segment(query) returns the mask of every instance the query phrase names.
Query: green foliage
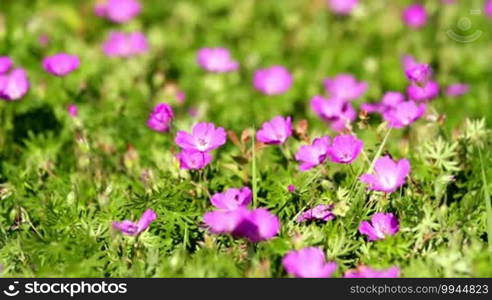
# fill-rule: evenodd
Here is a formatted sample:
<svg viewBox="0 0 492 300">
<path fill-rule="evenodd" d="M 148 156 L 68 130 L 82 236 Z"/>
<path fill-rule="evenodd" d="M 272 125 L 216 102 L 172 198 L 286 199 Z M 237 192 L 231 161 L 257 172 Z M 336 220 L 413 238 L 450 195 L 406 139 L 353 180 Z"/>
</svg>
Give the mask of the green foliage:
<svg viewBox="0 0 492 300">
<path fill-rule="evenodd" d="M 379 269 L 397 265 L 406 277 L 492 277 L 492 211 L 490 207 L 492 176 L 490 86 L 492 53 L 490 49 L 490 23 L 483 16 L 472 24 L 484 31 L 483 38 L 466 45 L 447 38 L 445 32 L 454 26 L 463 11 L 473 9 L 467 1 L 444 7 L 436 1 L 424 1 L 433 17 L 431 25 L 417 32 L 401 26 L 400 11 L 408 1 L 364 1 L 353 18 L 334 17 L 325 7 L 325 1 L 275 0 L 218 0 L 142 1 L 145 8 L 139 17 L 124 25 L 112 24 L 93 15 L 92 1 L 46 0 L 0 0 L 0 55 L 10 55 L 16 64 L 27 69 L 31 83 L 30 93 L 20 102 L 0 101 L 0 269 L 2 276 L 71 277 L 286 277 L 280 258 L 290 250 L 319 245 L 339 266 L 336 276 L 363 263 Z M 292 156 L 304 142 L 291 137 L 285 147 L 255 147 L 253 131 L 275 115 L 292 115 L 294 122 L 308 120 L 308 138 L 334 134 L 309 109 L 309 98 L 322 92 L 322 79 L 345 71 L 369 82 L 369 90 L 363 101 L 376 101 L 387 90 L 404 90 L 407 83 L 401 71 L 400 57 L 407 52 L 432 65 L 440 83 L 446 85 L 460 81 L 471 84 L 471 92 L 458 99 L 443 96 L 430 103 L 426 117 L 406 129 L 389 130 L 376 116 L 354 125 L 354 131 L 365 143 L 364 152 L 351 167 L 331 164 L 303 173 Z M 246 185 L 254 190 L 254 207 L 266 207 L 281 218 L 282 228 L 279 237 L 255 245 L 226 236 L 210 235 L 202 225 L 202 214 L 212 209 L 209 198 L 212 193 Z M 198 121 L 211 121 L 240 136 L 240 147 L 231 141 L 214 153 L 214 162 L 202 172 L 181 171 L 175 159 L 175 130 L 187 130 Z M 371 169 L 376 158 L 386 154 L 410 159 L 412 172 L 404 187 L 388 196 L 366 190 L 357 177 Z M 107 59 L 99 48 L 110 30 L 141 30 L 148 34 L 150 53 L 127 60 Z M 274 97 L 262 96 L 250 86 L 253 70 L 275 64 L 283 64 L 292 71 L 295 83 L 289 93 Z M 195 64 L 196 49 L 206 46 L 226 46 L 241 63 L 240 71 L 229 74 L 207 74 Z M 382 241 L 369 242 L 358 233 L 358 225 L 376 212 L 394 212 L 402 223 L 399 234 Z M 63 79 L 50 76 L 41 69 L 41 57 L 58 52 L 76 53 L 82 60 L 81 68 Z M 150 206 L 159 218 L 138 238 L 123 236 L 111 230 L 111 222 L 124 219 L 135 220 Z M 154 104 L 169 101 L 177 114 L 170 134 L 154 133 L 144 125 Z M 298 224 L 295 220 L 300 212 L 316 204 L 334 204 L 335 220 L 324 223 Z M 65 111 L 68 103 L 78 104 L 80 116 L 71 119 Z M 185 103 L 178 102 L 173 92 L 177 87 L 187 93 Z M 42 33 L 50 37 L 49 46 L 41 46 L 37 40 Z M 289 184 L 296 185 L 295 193 L 286 191 Z M 190 116 L 189 109 L 196 109 L 196 116 Z"/>
</svg>

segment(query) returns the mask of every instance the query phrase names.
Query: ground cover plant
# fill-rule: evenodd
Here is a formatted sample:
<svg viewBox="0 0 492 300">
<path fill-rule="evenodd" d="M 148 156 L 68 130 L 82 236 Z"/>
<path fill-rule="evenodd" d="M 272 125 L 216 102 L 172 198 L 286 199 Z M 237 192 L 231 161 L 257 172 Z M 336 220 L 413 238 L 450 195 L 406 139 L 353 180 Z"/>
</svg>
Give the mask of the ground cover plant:
<svg viewBox="0 0 492 300">
<path fill-rule="evenodd" d="M 490 105 L 492 47 L 492 1 L 294 0 L 181 0 L 177 1 L 129 0 L 77 1 L 61 0 L 1 0 L 0 5 L 0 265 L 2 276 L 88 277 L 492 277 L 491 140 L 492 111 Z"/>
</svg>

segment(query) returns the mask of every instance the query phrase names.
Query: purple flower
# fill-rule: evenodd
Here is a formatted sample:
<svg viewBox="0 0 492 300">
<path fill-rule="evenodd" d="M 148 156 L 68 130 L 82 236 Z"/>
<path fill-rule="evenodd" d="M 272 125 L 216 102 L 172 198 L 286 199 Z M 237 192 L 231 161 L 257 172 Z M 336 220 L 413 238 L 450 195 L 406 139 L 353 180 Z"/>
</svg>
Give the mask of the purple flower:
<svg viewBox="0 0 492 300">
<path fill-rule="evenodd" d="M 428 82 L 421 86 L 417 84 L 413 83 L 408 86 L 407 91 L 408 97 L 412 100 L 419 102 L 431 101 L 432 100 L 436 98 L 439 94 L 439 86 L 437 82 L 430 80 Z"/>
<path fill-rule="evenodd" d="M 426 25 L 428 17 L 424 6 L 419 4 L 413 4 L 406 7 L 402 14 L 402 19 L 405 24 L 410 27 L 415 28 L 420 28 Z"/>
<path fill-rule="evenodd" d="M 327 0 L 328 5 L 331 11 L 336 14 L 341 15 L 347 15 L 351 14 L 353 10 L 358 4 L 358 0 Z"/>
<path fill-rule="evenodd" d="M 78 108 L 75 104 L 71 104 L 67 106 L 67 110 L 68 114 L 72 117 L 77 117 L 78 115 Z"/>
<path fill-rule="evenodd" d="M 183 149 L 200 151 L 201 152 L 205 152 L 213 150 L 225 144 L 226 140 L 226 133 L 223 127 L 217 127 L 212 123 L 208 123 L 202 122 L 196 124 L 193 128 L 191 134 L 187 132 L 183 131 L 178 131 L 176 137 L 175 141 L 177 145 Z"/>
<path fill-rule="evenodd" d="M 120 222 L 113 222 L 113 228 L 120 231 L 126 235 L 134 236 L 139 234 L 149 227 L 149 226 L 157 217 L 156 213 L 151 209 L 147 209 L 142 215 L 140 219 L 139 219 L 137 223 L 127 220 Z"/>
<path fill-rule="evenodd" d="M 281 66 L 274 66 L 267 68 L 258 70 L 254 73 L 253 82 L 254 87 L 259 91 L 267 95 L 278 95 L 284 93 L 291 87 L 293 79 L 290 73 L 285 67 Z"/>
<path fill-rule="evenodd" d="M 210 200 L 213 205 L 218 208 L 224 210 L 234 210 L 240 207 L 246 207 L 250 203 L 252 199 L 252 195 L 251 191 L 248 187 L 244 187 L 240 189 L 236 188 L 231 188 L 227 190 L 222 193 L 217 193 L 212 196 Z"/>
<path fill-rule="evenodd" d="M 323 163 L 327 158 L 330 141 L 329 136 L 325 136 L 320 138 L 316 138 L 311 145 L 307 145 L 301 146 L 295 155 L 295 159 L 301 163 L 299 167 L 300 171 L 306 171 Z"/>
<path fill-rule="evenodd" d="M 399 223 L 397 218 L 391 213 L 375 213 L 371 218 L 371 222 L 365 221 L 361 222 L 359 226 L 359 232 L 362 234 L 367 235 L 370 241 L 382 240 L 389 236 L 395 235 L 399 230 Z"/>
<path fill-rule="evenodd" d="M 293 193 L 296 189 L 295 185 L 291 184 L 287 187 L 288 192 Z"/>
<path fill-rule="evenodd" d="M 406 159 L 402 159 L 395 163 L 389 156 L 384 156 L 377 159 L 374 166 L 375 174 L 363 174 L 360 178 L 361 181 L 369 185 L 370 189 L 387 193 L 393 192 L 405 183 L 405 178 L 409 175 L 410 171 L 410 162 Z"/>
<path fill-rule="evenodd" d="M 327 122 L 331 125 L 332 130 L 337 131 L 341 131 L 347 128 L 349 124 L 355 120 L 356 116 L 356 112 L 351 104 L 340 98 L 336 98 L 326 99 L 322 97 L 317 95 L 311 99 L 311 107 L 316 114 L 322 119 Z"/>
<path fill-rule="evenodd" d="M 51 56 L 49 56 L 43 59 L 42 64 L 44 70 L 49 73 L 56 76 L 65 76 L 69 74 L 80 67 L 80 59 L 76 56 L 63 53 L 59 53 Z"/>
<path fill-rule="evenodd" d="M 334 138 L 331 145 L 329 146 L 327 154 L 331 159 L 332 162 L 344 164 L 349 164 L 353 162 L 358 156 L 362 150 L 363 146 L 363 142 L 357 138 L 351 135 L 341 135 Z"/>
<path fill-rule="evenodd" d="M 297 222 L 301 223 L 302 222 L 318 220 L 324 221 L 328 221 L 332 220 L 336 217 L 335 216 L 332 211 L 333 207 L 333 205 L 327 205 L 321 204 L 314 207 L 303 212 L 298 216 L 297 221 Z"/>
<path fill-rule="evenodd" d="M 398 267 L 394 266 L 387 269 L 378 270 L 365 266 L 359 266 L 358 268 L 346 271 L 343 278 L 395 278 L 400 277 L 400 271 Z"/>
<path fill-rule="evenodd" d="M 224 48 L 203 48 L 198 51 L 197 56 L 197 61 L 200 66 L 205 70 L 212 72 L 228 72 L 237 70 L 239 66 L 238 62 L 233 60 L 230 55 L 229 50 Z"/>
<path fill-rule="evenodd" d="M 430 66 L 427 64 L 421 64 L 419 63 L 407 69 L 405 69 L 405 74 L 410 81 L 413 82 L 420 84 L 425 84 L 430 78 L 432 74 L 432 70 Z"/>
<path fill-rule="evenodd" d="M 291 118 L 289 117 L 285 118 L 278 116 L 267 122 L 263 123 L 262 128 L 257 132 L 256 136 L 257 140 L 263 143 L 268 144 L 282 144 L 292 135 L 292 131 Z"/>
<path fill-rule="evenodd" d="M 331 98 L 336 98 L 341 99 L 347 101 L 351 101 L 356 99 L 362 96 L 366 91 L 369 85 L 365 82 L 358 82 L 354 76 L 350 74 L 342 74 L 344 73 L 338 75 L 333 78 L 326 78 L 324 81 L 324 85 L 325 89 L 329 94 Z"/>
<path fill-rule="evenodd" d="M 218 234 L 230 234 L 236 237 L 242 238 L 246 238 L 252 242 L 257 242 L 270 239 L 279 233 L 280 229 L 280 223 L 278 218 L 265 209 L 261 208 L 250 210 L 244 207 L 238 207 L 237 209 L 228 211 L 220 210 L 205 213 L 204 218 L 204 222 L 209 228 L 211 232 Z"/>
<path fill-rule="evenodd" d="M 153 130 L 160 132 L 165 132 L 169 130 L 174 114 L 171 106 L 166 103 L 158 103 L 154 108 L 147 121 L 147 126 Z"/>
<path fill-rule="evenodd" d="M 29 88 L 29 83 L 28 79 L 27 74 L 24 69 L 16 68 L 8 73 L 0 75 L 0 98 L 7 100 L 18 100 L 24 96 L 27 92 Z"/>
<path fill-rule="evenodd" d="M 484 7 L 485 15 L 486 13 L 487 17 L 492 18 L 492 0 L 487 0 Z"/>
<path fill-rule="evenodd" d="M 407 126 L 411 124 L 417 120 L 422 117 L 426 110 L 426 104 L 422 103 L 418 105 L 412 101 L 406 101 L 401 103 L 400 103 L 393 108 L 387 111 L 383 114 L 383 118 L 388 122 L 389 127 L 398 128 L 402 128 Z"/>
<path fill-rule="evenodd" d="M 184 149 L 180 152 L 176 156 L 180 164 L 180 169 L 191 170 L 197 170 L 202 169 L 210 163 L 213 157 L 207 152 L 203 152 L 191 149 Z"/>
<path fill-rule="evenodd" d="M 284 256 L 282 260 L 282 264 L 288 273 L 294 276 L 304 278 L 322 278 L 331 277 L 338 265 L 334 262 L 326 262 L 324 253 L 321 248 L 313 247 L 308 247 L 297 251 L 291 251 Z"/>
<path fill-rule="evenodd" d="M 97 16 L 101 17 L 105 17 L 110 20 L 116 23 L 124 23 L 132 19 L 140 13 L 141 9 L 140 3 L 136 0 L 108 0 L 96 4 L 94 8 L 94 12 Z"/>
<path fill-rule="evenodd" d="M 361 109 L 369 113 L 383 113 L 388 110 L 392 108 L 396 107 L 396 105 L 404 101 L 405 99 L 403 94 L 399 92 L 395 92 L 389 91 L 391 92 L 386 92 L 380 102 L 374 103 L 365 103 L 361 105 Z"/>
<path fill-rule="evenodd" d="M 445 91 L 445 94 L 450 97 L 457 97 L 465 94 L 469 92 L 469 86 L 468 84 L 458 83 L 457 84 L 453 84 L 448 86 Z"/>
<path fill-rule="evenodd" d="M 106 56 L 111 57 L 129 57 L 137 55 L 144 53 L 148 50 L 148 43 L 146 38 L 144 34 L 140 32 L 125 33 L 123 32 L 111 32 L 107 40 L 103 43 L 102 48 Z"/>
<path fill-rule="evenodd" d="M 5 73 L 10 70 L 10 69 L 13 65 L 13 63 L 9 56 L 0 56 L 0 75 Z"/>
</svg>

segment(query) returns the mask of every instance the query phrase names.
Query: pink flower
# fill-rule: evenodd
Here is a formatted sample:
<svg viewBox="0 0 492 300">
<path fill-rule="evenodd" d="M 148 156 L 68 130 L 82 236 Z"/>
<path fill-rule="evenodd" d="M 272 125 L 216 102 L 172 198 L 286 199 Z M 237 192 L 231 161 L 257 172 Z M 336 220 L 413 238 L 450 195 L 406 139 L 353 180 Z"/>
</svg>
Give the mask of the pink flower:
<svg viewBox="0 0 492 300">
<path fill-rule="evenodd" d="M 404 23 L 408 26 L 412 28 L 420 28 L 426 25 L 428 18 L 427 13 L 424 6 L 419 4 L 413 4 L 406 7 L 402 14 L 402 19 Z"/>
<path fill-rule="evenodd" d="M 233 60 L 230 55 L 229 49 L 221 48 L 203 48 L 198 51 L 197 56 L 197 61 L 200 66 L 205 70 L 212 72 L 228 72 L 237 70 L 239 66 L 238 62 Z"/>
<path fill-rule="evenodd" d="M 333 78 L 325 78 L 324 83 L 325 90 L 329 93 L 330 97 L 339 99 L 347 101 L 351 101 L 356 99 L 362 96 L 366 91 L 369 85 L 365 82 L 361 82 L 357 81 L 353 75 L 349 74 L 342 74 L 344 73 L 338 75 Z"/>
<path fill-rule="evenodd" d="M 219 209 L 226 210 L 234 210 L 240 207 L 246 207 L 252 200 L 252 195 L 251 191 L 248 187 L 244 187 L 240 189 L 236 188 L 231 188 L 227 190 L 222 193 L 217 193 L 212 196 L 210 200 L 213 205 Z"/>
<path fill-rule="evenodd" d="M 67 110 L 68 114 L 72 117 L 77 117 L 78 115 L 78 108 L 75 104 L 71 104 L 67 106 Z"/>
<path fill-rule="evenodd" d="M 180 164 L 180 169 L 191 170 L 197 170 L 202 169 L 208 165 L 212 161 L 212 156 L 207 152 L 203 152 L 191 149 L 184 149 L 180 152 L 176 156 Z"/>
<path fill-rule="evenodd" d="M 0 56 L 0 75 L 5 73 L 10 70 L 10 69 L 13 65 L 13 63 L 9 56 Z"/>
<path fill-rule="evenodd" d="M 369 185 L 370 189 L 387 193 L 390 193 L 395 191 L 401 186 L 405 183 L 405 178 L 409 175 L 410 171 L 410 162 L 406 159 L 402 159 L 398 162 L 394 162 L 389 156 L 384 156 L 377 159 L 374 166 L 375 174 L 363 174 L 360 178 L 361 181 Z"/>
<path fill-rule="evenodd" d="M 349 124 L 355 120 L 356 116 L 356 112 L 351 104 L 340 98 L 336 98 L 326 99 L 322 97 L 317 95 L 311 99 L 311 107 L 316 114 L 322 119 L 327 122 L 331 125 L 332 130 L 337 131 L 341 131 L 347 128 Z"/>
<path fill-rule="evenodd" d="M 351 135 L 341 135 L 334 138 L 331 145 L 329 146 L 327 154 L 331 159 L 332 162 L 344 164 L 349 164 L 353 162 L 358 156 L 362 150 L 363 146 L 363 142 L 357 138 Z"/>
<path fill-rule="evenodd" d="M 312 247 L 308 247 L 297 251 L 291 251 L 284 256 L 282 260 L 282 264 L 288 273 L 294 276 L 304 278 L 322 278 L 331 277 L 338 265 L 334 262 L 326 262 L 324 253 L 321 248 Z"/>
<path fill-rule="evenodd" d="M 27 92 L 29 88 L 29 82 L 26 71 L 20 68 L 16 68 L 7 73 L 0 75 L 0 98 L 7 100 L 18 100 L 24 96 Z"/>
<path fill-rule="evenodd" d="M 309 221 L 314 221 L 318 220 L 323 221 L 328 221 L 332 220 L 336 217 L 335 216 L 332 211 L 333 207 L 333 205 L 327 205 L 321 204 L 314 207 L 303 212 L 298 216 L 297 221 L 298 223 Z"/>
<path fill-rule="evenodd" d="M 468 84 L 458 83 L 457 84 L 453 84 L 448 86 L 446 89 L 445 94 L 450 97 L 456 97 L 461 96 L 469 92 L 469 86 Z"/>
<path fill-rule="evenodd" d="M 226 133 L 223 127 L 217 127 L 212 123 L 208 123 L 202 122 L 196 124 L 193 128 L 191 134 L 187 132 L 183 131 L 178 131 L 176 137 L 175 141 L 177 145 L 183 149 L 189 150 L 193 150 L 203 152 L 211 151 L 225 144 L 226 140 Z"/>
<path fill-rule="evenodd" d="M 400 271 L 398 267 L 394 266 L 387 269 L 378 270 L 365 266 L 359 266 L 358 268 L 346 271 L 343 278 L 395 278 L 400 277 Z"/>
<path fill-rule="evenodd" d="M 172 122 L 174 115 L 173 111 L 170 105 L 166 103 L 158 103 L 154 108 L 147 121 L 147 126 L 153 130 L 160 132 L 165 132 L 169 130 L 171 122 Z"/>
<path fill-rule="evenodd" d="M 186 97 L 186 93 L 183 91 L 178 91 L 176 94 L 176 100 L 177 98 L 178 102 L 183 103 L 185 101 Z"/>
<path fill-rule="evenodd" d="M 139 32 L 126 33 L 122 32 L 111 32 L 107 40 L 103 43 L 102 48 L 106 56 L 111 57 L 129 57 L 137 55 L 144 53 L 148 50 L 148 43 L 146 38 L 144 34 Z"/>
<path fill-rule="evenodd" d="M 287 187 L 288 192 L 293 193 L 296 189 L 295 185 L 291 184 Z"/>
<path fill-rule="evenodd" d="M 487 0 L 485 3 L 484 9 L 485 13 L 488 16 L 486 17 L 492 18 L 492 0 Z"/>
<path fill-rule="evenodd" d="M 351 14 L 353 10 L 358 4 L 358 0 L 327 0 L 328 5 L 331 11 L 336 14 L 341 15 L 347 15 Z"/>
<path fill-rule="evenodd" d="M 282 144 L 292 135 L 292 131 L 291 118 L 289 117 L 285 118 L 278 116 L 263 124 L 261 129 L 257 132 L 256 136 L 257 140 L 263 143 L 268 144 Z"/>
<path fill-rule="evenodd" d="M 53 75 L 62 77 L 67 75 L 79 68 L 80 64 L 80 59 L 76 56 L 63 53 L 60 53 L 44 58 L 42 64 L 44 70 L 49 73 Z"/>
<path fill-rule="evenodd" d="M 423 102 L 430 101 L 436 98 L 439 94 L 439 86 L 437 82 L 430 80 L 428 82 L 423 85 L 422 86 L 417 84 L 413 83 L 408 86 L 407 91 L 408 97 L 412 100 L 419 102 Z"/>
<path fill-rule="evenodd" d="M 300 171 L 306 171 L 319 165 L 323 163 L 326 159 L 328 155 L 328 151 L 330 142 L 330 138 L 327 136 L 323 136 L 325 137 L 318 138 L 313 141 L 312 145 L 307 145 L 301 146 L 295 155 L 295 159 L 301 163 L 299 167 Z"/>
<path fill-rule="evenodd" d="M 418 105 L 412 101 L 406 101 L 401 103 L 400 103 L 393 108 L 388 110 L 383 114 L 383 118 L 388 122 L 389 127 L 398 128 L 402 128 L 407 126 L 411 124 L 417 120 L 422 117 L 426 110 L 426 104 L 422 103 Z"/>
<path fill-rule="evenodd" d="M 110 20 L 116 23 L 124 23 L 134 18 L 140 13 L 141 9 L 141 4 L 136 0 L 106 0 L 103 2 L 97 3 L 94 8 L 94 12 L 97 16 L 101 17 L 105 17 Z"/>
<path fill-rule="evenodd" d="M 391 213 L 375 213 L 371 218 L 371 222 L 365 221 L 361 222 L 359 226 L 359 231 L 360 233 L 368 236 L 369 241 L 383 240 L 388 236 L 392 236 L 396 234 L 399 230 L 399 223 L 397 218 Z"/>
<path fill-rule="evenodd" d="M 267 210 L 262 208 L 251 210 L 244 207 L 238 207 L 237 209 L 227 211 L 219 210 L 205 213 L 204 218 L 204 222 L 209 228 L 211 232 L 218 234 L 230 234 L 236 237 L 242 238 L 246 238 L 252 242 L 257 242 L 270 239 L 279 233 L 280 229 L 280 223 L 278 218 Z"/>
<path fill-rule="evenodd" d="M 134 236 L 139 234 L 149 227 L 149 226 L 157 217 L 156 213 L 151 209 L 147 209 L 142 215 L 137 223 L 127 220 L 120 222 L 113 222 L 113 228 L 120 231 L 126 235 Z"/>
<path fill-rule="evenodd" d="M 281 66 L 273 66 L 271 67 L 257 70 L 254 75 L 253 80 L 253 84 L 256 89 L 261 92 L 267 95 L 277 95 L 285 93 L 291 87 L 293 79 L 290 73 L 285 67 Z"/>
<path fill-rule="evenodd" d="M 383 113 L 390 109 L 395 107 L 400 103 L 404 101 L 405 99 L 403 94 L 399 92 L 394 92 L 390 91 L 385 93 L 381 101 L 376 103 L 365 103 L 361 105 L 361 109 L 369 113 Z"/>
</svg>

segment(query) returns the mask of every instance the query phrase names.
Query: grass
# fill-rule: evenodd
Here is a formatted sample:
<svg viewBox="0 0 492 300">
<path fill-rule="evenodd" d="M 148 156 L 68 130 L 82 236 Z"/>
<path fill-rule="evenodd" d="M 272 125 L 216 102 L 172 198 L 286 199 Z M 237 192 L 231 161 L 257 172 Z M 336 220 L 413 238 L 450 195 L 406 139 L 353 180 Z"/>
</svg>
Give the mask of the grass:
<svg viewBox="0 0 492 300">
<path fill-rule="evenodd" d="M 2 276 L 68 277 L 287 277 L 280 260 L 290 250 L 310 246 L 322 246 L 328 259 L 338 262 L 336 277 L 363 263 L 381 269 L 396 265 L 405 277 L 490 277 L 492 221 L 490 186 L 492 175 L 490 89 L 492 52 L 490 18 L 467 14 L 471 9 L 481 7 L 483 1 L 460 1 L 457 5 L 442 6 L 439 1 L 423 1 L 431 16 L 428 26 L 417 31 L 402 26 L 399 16 L 403 7 L 412 1 L 365 1 L 351 18 L 333 16 L 322 0 L 218 0 L 142 1 L 144 8 L 139 17 L 121 26 L 93 16 L 91 1 L 39 0 L 1 0 L 0 5 L 0 55 L 8 55 L 28 72 L 31 85 L 29 93 L 19 102 L 0 101 L 0 263 Z M 345 71 L 369 83 L 369 90 L 355 105 L 379 99 L 386 90 L 405 90 L 407 82 L 401 70 L 400 58 L 405 52 L 431 64 L 441 86 L 463 81 L 472 85 L 469 93 L 457 99 L 441 96 L 430 104 L 426 116 L 407 129 L 387 129 L 376 116 L 353 123 L 354 132 L 365 142 L 364 153 L 351 167 L 329 163 L 302 174 L 292 156 L 304 142 L 290 137 L 283 150 L 276 147 L 256 148 L 254 134 L 243 140 L 242 131 L 257 128 L 276 115 L 291 115 L 295 124 L 307 119 L 309 138 L 334 134 L 309 108 L 309 98 L 323 92 L 322 79 Z M 255 207 L 266 207 L 280 218 L 282 226 L 279 236 L 251 247 L 245 240 L 210 234 L 202 224 L 203 213 L 212 210 L 208 195 L 241 185 L 252 187 Z M 173 141 L 177 130 L 189 130 L 197 121 L 210 121 L 238 134 L 242 147 L 231 142 L 214 152 L 214 162 L 202 172 L 180 170 L 174 156 L 178 150 Z M 412 172 L 403 188 L 388 196 L 366 190 L 357 177 L 372 168 L 376 158 L 388 153 L 397 158 L 409 158 Z M 149 37 L 150 52 L 131 59 L 107 59 L 99 48 L 110 30 L 141 30 Z M 252 89 L 251 79 L 254 69 L 281 63 L 293 73 L 294 84 L 287 94 L 268 98 Z M 240 71 L 224 74 L 208 74 L 195 64 L 196 50 L 205 46 L 226 46 L 241 63 Z M 395 212 L 402 225 L 399 233 L 382 241 L 368 242 L 357 230 L 360 221 L 367 220 L 375 212 Z M 65 78 L 56 78 L 42 71 L 41 58 L 59 51 L 79 55 L 82 67 Z M 111 221 L 138 218 L 147 207 L 155 210 L 159 218 L 137 239 L 112 231 Z M 154 104 L 165 101 L 172 105 L 176 115 L 171 132 L 162 134 L 149 130 L 144 124 Z M 337 218 L 326 223 L 298 224 L 294 220 L 303 209 L 316 204 L 334 204 Z M 457 43 L 445 34 L 450 28 L 465 36 L 482 29 L 483 37 L 471 43 Z M 461 17 L 470 17 L 472 26 L 467 32 L 455 27 Z M 79 116 L 71 119 L 65 109 L 70 102 L 79 106 Z M 187 94 L 184 103 L 178 102 L 173 91 L 176 86 Z M 49 36 L 49 44 L 43 47 L 38 41 L 40 34 Z M 296 192 L 288 193 L 287 185 L 296 185 Z"/>
</svg>

